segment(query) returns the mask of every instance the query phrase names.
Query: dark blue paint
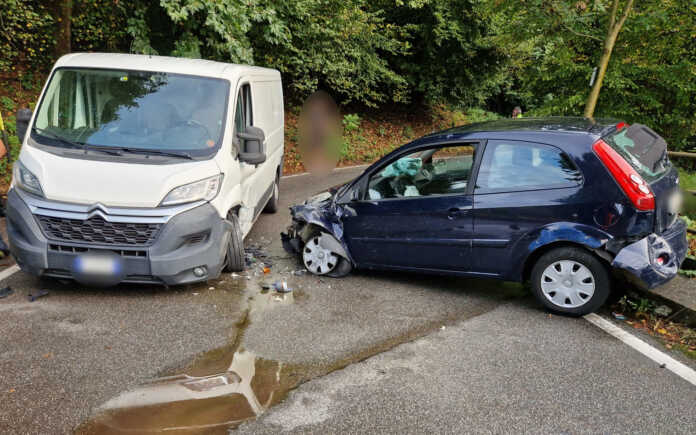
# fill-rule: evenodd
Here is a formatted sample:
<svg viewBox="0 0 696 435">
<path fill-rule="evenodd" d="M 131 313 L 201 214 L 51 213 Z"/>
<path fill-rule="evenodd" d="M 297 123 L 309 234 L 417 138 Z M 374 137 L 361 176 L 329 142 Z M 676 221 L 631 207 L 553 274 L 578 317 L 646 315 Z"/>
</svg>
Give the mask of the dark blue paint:
<svg viewBox="0 0 696 435">
<path fill-rule="evenodd" d="M 331 199 L 321 202 L 292 207 L 294 221 L 301 226 L 310 223 L 332 233 L 342 244 L 357 267 L 422 271 L 461 275 L 488 276 L 521 281 L 527 260 L 540 249 L 559 242 L 574 244 L 615 259 L 613 266 L 626 272 L 643 287 L 654 287 L 672 278 L 686 253 L 685 225 L 666 214 L 664 201 L 677 186 L 675 169 L 651 184 L 658 206 L 658 212 L 637 211 L 592 150 L 592 144 L 615 128 L 617 121 L 599 120 L 595 123 L 579 118 L 552 118 L 493 122 L 452 129 L 421 138 L 394 151 L 367 168 L 363 174 L 334 193 Z M 425 148 L 459 142 L 476 142 L 477 154 L 467 194 L 375 200 L 364 199 L 368 177 L 398 157 Z M 488 140 L 524 141 L 554 146 L 562 150 L 582 172 L 582 181 L 573 187 L 481 194 L 474 189 L 475 176 Z M 651 256 L 654 252 L 643 247 L 656 241 L 663 242 L 671 256 L 671 267 L 657 267 Z"/>
</svg>

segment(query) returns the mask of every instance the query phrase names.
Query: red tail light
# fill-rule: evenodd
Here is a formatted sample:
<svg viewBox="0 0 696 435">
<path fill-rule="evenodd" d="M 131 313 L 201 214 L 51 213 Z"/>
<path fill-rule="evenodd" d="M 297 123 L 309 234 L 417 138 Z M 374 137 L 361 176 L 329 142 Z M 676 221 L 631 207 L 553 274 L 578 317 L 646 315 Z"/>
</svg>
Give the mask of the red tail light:
<svg viewBox="0 0 696 435">
<path fill-rule="evenodd" d="M 600 139 L 593 146 L 594 151 L 610 172 L 618 184 L 634 205 L 636 209 L 643 211 L 653 211 L 655 208 L 655 199 L 651 190 L 645 181 L 627 161 L 605 142 Z"/>
</svg>

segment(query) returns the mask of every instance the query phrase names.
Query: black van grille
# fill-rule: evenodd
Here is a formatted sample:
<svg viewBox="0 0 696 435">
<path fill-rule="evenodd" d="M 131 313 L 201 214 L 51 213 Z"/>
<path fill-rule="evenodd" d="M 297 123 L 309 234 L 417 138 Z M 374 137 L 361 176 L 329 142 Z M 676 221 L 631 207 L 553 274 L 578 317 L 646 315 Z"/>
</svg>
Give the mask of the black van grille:
<svg viewBox="0 0 696 435">
<path fill-rule="evenodd" d="M 155 240 L 162 224 L 142 223 L 108 222 L 100 217 L 95 217 L 85 220 L 79 220 L 38 215 L 37 218 L 45 235 L 50 239 L 74 242 L 80 242 L 107 245 L 119 245 L 144 246 L 152 244 Z"/>
</svg>

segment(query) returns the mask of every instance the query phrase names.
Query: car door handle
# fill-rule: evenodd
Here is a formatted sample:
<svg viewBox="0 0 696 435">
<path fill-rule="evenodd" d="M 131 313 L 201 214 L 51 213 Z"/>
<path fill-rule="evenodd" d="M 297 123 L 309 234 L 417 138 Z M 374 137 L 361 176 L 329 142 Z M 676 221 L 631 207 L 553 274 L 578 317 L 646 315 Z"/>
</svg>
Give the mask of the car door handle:
<svg viewBox="0 0 696 435">
<path fill-rule="evenodd" d="M 454 219 L 461 216 L 465 214 L 470 210 L 468 209 L 455 208 L 452 208 L 448 209 L 447 214 L 448 219 Z"/>
</svg>

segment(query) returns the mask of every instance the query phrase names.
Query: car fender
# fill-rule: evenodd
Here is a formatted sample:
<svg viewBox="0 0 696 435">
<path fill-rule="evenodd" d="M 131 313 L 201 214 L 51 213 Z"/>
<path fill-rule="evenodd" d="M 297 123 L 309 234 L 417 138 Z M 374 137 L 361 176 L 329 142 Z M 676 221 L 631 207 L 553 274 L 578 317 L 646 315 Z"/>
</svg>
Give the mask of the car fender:
<svg viewBox="0 0 696 435">
<path fill-rule="evenodd" d="M 291 212 L 294 220 L 298 222 L 305 222 L 304 226 L 298 234 L 304 243 L 309 236 L 313 227 L 319 228 L 320 230 L 333 236 L 332 238 L 323 238 L 322 244 L 330 248 L 337 254 L 349 260 L 353 264 L 355 264 L 345 242 L 343 231 L 343 226 L 340 217 L 342 214 L 342 210 L 340 206 L 335 206 L 333 211 L 329 208 L 322 208 L 312 205 L 305 204 L 291 207 Z"/>
<path fill-rule="evenodd" d="M 524 268 L 530 256 L 535 252 L 542 248 L 554 243 L 563 242 L 577 244 L 595 252 L 603 247 L 613 237 L 609 234 L 592 226 L 570 222 L 557 222 L 539 228 L 528 233 L 521 237 L 512 249 L 512 264 L 516 265 L 511 271 L 509 276 L 511 279 L 520 280 L 523 276 Z"/>
</svg>

